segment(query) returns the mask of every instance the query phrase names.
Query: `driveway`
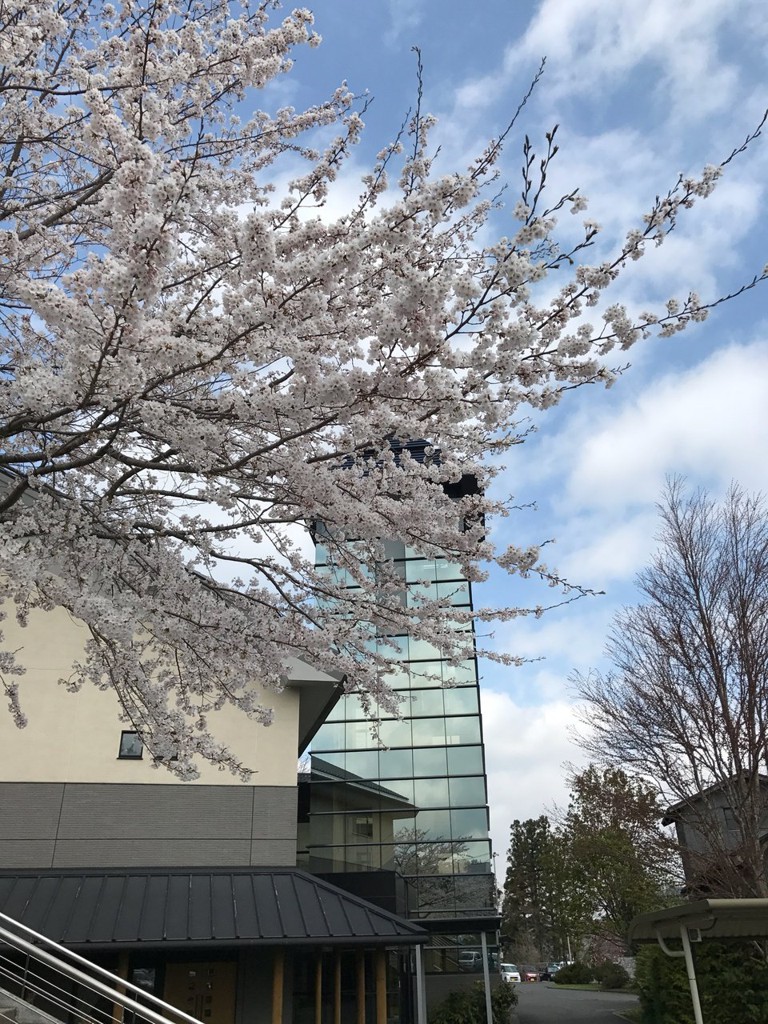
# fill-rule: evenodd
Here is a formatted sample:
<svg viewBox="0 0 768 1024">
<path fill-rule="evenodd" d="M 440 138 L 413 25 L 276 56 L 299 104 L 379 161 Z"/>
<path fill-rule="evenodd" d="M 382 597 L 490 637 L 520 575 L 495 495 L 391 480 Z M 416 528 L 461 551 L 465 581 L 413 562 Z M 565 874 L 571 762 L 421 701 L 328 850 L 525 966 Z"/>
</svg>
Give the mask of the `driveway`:
<svg viewBox="0 0 768 1024">
<path fill-rule="evenodd" d="M 636 1006 L 638 1002 L 636 995 L 573 990 L 561 988 L 553 983 L 526 983 L 515 986 L 518 997 L 518 1024 L 621 1024 L 620 1012 Z"/>
</svg>

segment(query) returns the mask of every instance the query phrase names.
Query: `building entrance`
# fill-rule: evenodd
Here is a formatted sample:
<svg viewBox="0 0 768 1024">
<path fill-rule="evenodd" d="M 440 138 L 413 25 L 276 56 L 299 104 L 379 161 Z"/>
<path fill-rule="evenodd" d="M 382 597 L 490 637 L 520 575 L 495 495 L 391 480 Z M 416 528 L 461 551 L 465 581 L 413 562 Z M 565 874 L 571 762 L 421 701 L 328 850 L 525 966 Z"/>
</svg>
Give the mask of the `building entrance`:
<svg viewBox="0 0 768 1024">
<path fill-rule="evenodd" d="M 167 963 L 165 972 L 164 1000 L 206 1024 L 235 1024 L 236 976 L 236 963 L 224 961 L 211 962 Z"/>
</svg>

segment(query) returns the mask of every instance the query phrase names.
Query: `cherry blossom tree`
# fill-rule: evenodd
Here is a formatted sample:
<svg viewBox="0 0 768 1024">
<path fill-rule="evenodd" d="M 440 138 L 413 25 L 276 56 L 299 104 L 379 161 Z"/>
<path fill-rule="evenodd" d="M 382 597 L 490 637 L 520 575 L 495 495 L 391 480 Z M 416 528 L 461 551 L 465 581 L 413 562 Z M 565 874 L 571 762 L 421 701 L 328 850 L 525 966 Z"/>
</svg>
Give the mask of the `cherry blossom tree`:
<svg viewBox="0 0 768 1024">
<path fill-rule="evenodd" d="M 495 551 L 484 534 L 483 519 L 508 511 L 488 497 L 489 457 L 517 443 L 519 408 L 547 409 L 570 387 L 614 379 L 606 358 L 654 330 L 668 335 L 707 315 L 697 295 L 637 317 L 603 296 L 625 266 L 662 241 L 683 211 L 711 192 L 727 160 L 696 178 L 680 178 L 609 258 L 592 266 L 585 259 L 599 229 L 588 221 L 577 245 L 562 249 L 554 240 L 558 214 L 586 207 L 579 190 L 546 201 L 547 170 L 558 148 L 550 131 L 541 157 L 525 141 L 523 187 L 512 236 L 485 243 L 487 223 L 496 201 L 498 157 L 512 125 L 459 173 L 437 173 L 429 141 L 433 123 L 420 106 L 361 182 L 360 198 L 344 217 L 324 220 L 317 212 L 362 130 L 361 108 L 346 86 L 310 110 L 257 110 L 258 91 L 290 69 L 292 51 L 318 42 L 306 9 L 271 23 L 273 2 L 209 0 L 8 0 L 0 14 L 0 248 L 2 597 L 22 624 L 32 609 L 63 606 L 87 625 L 91 640 L 65 682 L 115 687 L 124 713 L 156 755 L 178 753 L 171 767 L 188 776 L 199 757 L 243 769 L 209 733 L 208 710 L 232 703 L 263 723 L 271 714 L 253 680 L 278 688 L 289 655 L 344 674 L 350 685 L 386 706 L 387 637 L 407 632 L 456 659 L 472 648 L 468 617 L 435 600 L 403 608 L 402 586 L 381 539 L 396 536 L 425 557 L 449 557 L 476 581 L 485 562 L 561 584 L 532 548 Z M 19 723 L 23 721 L 14 657 L 6 651 L 0 664 L 6 694 Z M 321 523 L 330 566 L 316 571 L 308 538 Z M 273 185 L 286 160 L 300 168 L 281 194 Z M 541 292 L 545 278 L 556 269 L 561 286 Z M 480 611 L 511 617 L 538 609 Z"/>
</svg>

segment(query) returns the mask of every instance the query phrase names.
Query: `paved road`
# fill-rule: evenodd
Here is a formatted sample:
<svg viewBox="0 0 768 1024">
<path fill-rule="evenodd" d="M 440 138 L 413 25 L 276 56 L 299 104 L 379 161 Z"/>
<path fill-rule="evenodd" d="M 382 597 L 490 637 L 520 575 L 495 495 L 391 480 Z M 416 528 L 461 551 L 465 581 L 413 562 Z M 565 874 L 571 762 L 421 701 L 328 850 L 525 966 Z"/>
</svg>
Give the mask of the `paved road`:
<svg viewBox="0 0 768 1024">
<path fill-rule="evenodd" d="M 637 1005 L 637 997 L 633 995 L 572 990 L 560 988 L 552 983 L 528 983 L 515 985 L 518 996 L 518 1024 L 621 1024 L 622 1018 L 616 1015 L 622 1011 Z"/>
</svg>

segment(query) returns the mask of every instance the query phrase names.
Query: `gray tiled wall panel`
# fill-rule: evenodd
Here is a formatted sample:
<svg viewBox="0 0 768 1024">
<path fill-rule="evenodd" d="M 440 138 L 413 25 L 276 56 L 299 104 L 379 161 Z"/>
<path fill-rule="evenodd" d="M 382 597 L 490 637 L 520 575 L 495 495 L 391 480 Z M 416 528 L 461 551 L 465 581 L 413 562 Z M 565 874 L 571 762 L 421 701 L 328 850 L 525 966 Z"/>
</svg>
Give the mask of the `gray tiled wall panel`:
<svg viewBox="0 0 768 1024">
<path fill-rule="evenodd" d="M 35 840 L 55 838 L 62 800 L 63 784 L 10 783 L 0 783 L 0 840 Z"/>
<path fill-rule="evenodd" d="M 286 865 L 296 864 L 296 787 L 273 787 L 88 784 L 46 784 L 0 783 L 0 868 L 87 867 L 134 867 Z"/>
<path fill-rule="evenodd" d="M 297 824 L 297 789 L 293 787 L 253 787 L 253 838 L 287 838 L 292 837 L 295 843 Z"/>
<path fill-rule="evenodd" d="M 0 840 L 0 868 L 27 869 L 41 869 L 50 868 L 53 863 L 55 845 L 53 841 L 18 840 L 14 841 Z"/>
<path fill-rule="evenodd" d="M 250 859 L 250 866 L 295 866 L 296 860 L 296 839 L 272 839 L 268 840 L 255 841 L 251 844 Z"/>
<path fill-rule="evenodd" d="M 58 839 L 130 839 L 137 838 L 202 839 L 220 836 L 236 839 L 249 839 L 251 835 L 252 803 L 251 787 L 230 787 L 162 785 L 110 785 L 68 784 L 64 795 Z"/>
<path fill-rule="evenodd" d="M 53 866 L 61 868 L 84 867 L 113 867 L 236 866 L 247 865 L 250 852 L 250 843 L 245 840 L 166 840 L 98 840 L 76 841 L 67 840 L 57 842 Z"/>
</svg>

